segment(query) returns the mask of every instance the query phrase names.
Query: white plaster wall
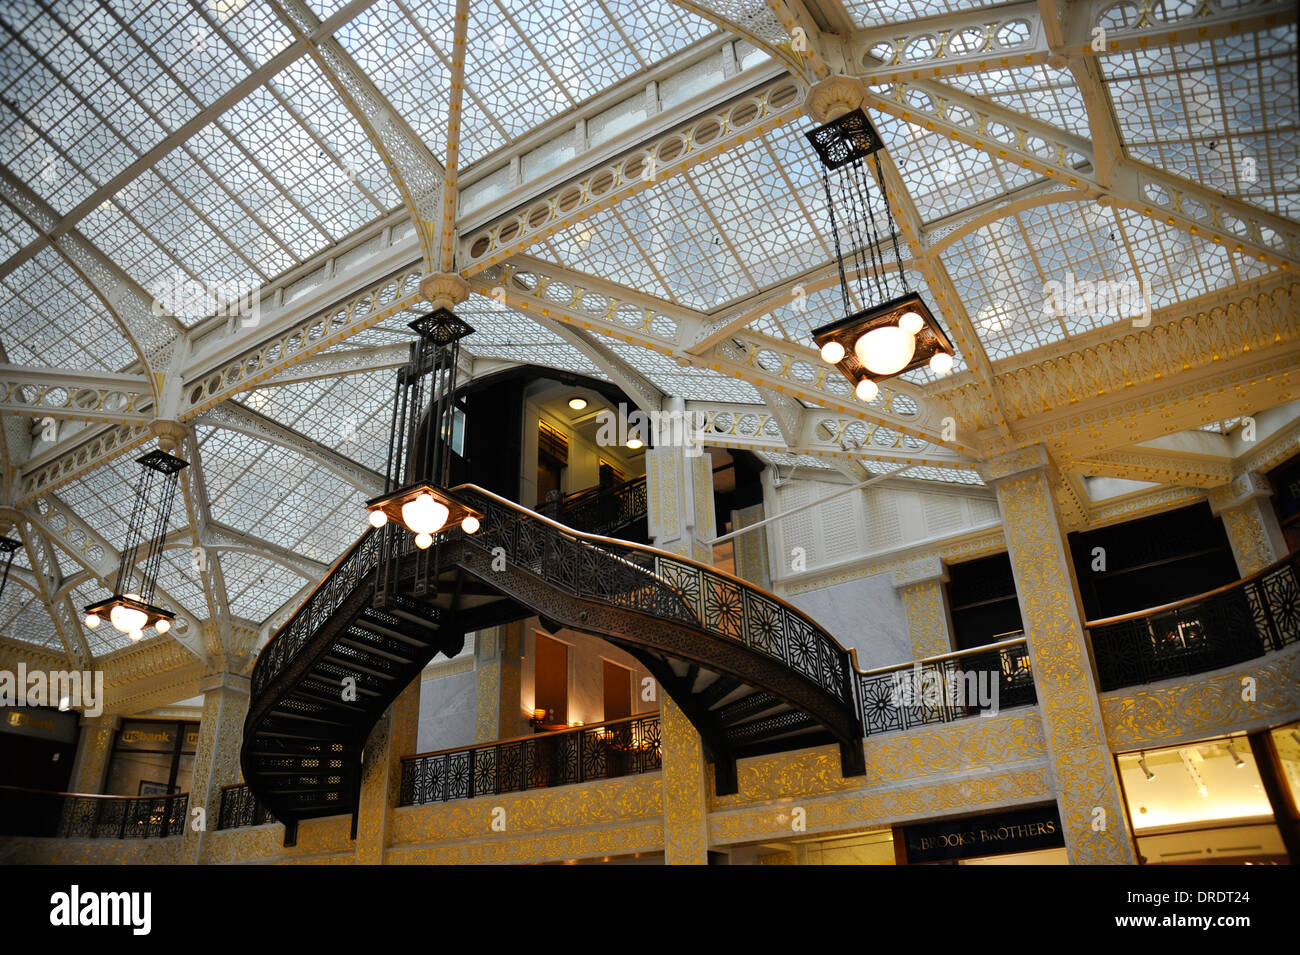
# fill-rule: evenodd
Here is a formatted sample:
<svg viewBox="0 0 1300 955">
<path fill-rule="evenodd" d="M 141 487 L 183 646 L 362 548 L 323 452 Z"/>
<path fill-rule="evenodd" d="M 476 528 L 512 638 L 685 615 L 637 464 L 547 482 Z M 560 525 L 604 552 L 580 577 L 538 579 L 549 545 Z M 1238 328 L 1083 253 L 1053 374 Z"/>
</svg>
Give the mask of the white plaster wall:
<svg viewBox="0 0 1300 955">
<path fill-rule="evenodd" d="M 417 733 L 417 752 L 429 752 L 474 744 L 477 740 L 478 675 L 473 666 L 462 672 L 439 675 L 436 663 L 431 670 L 422 675 L 419 703 L 419 719 Z M 466 651 L 473 661 L 472 644 Z M 430 679 L 422 678 L 431 672 L 435 675 Z"/>
<path fill-rule="evenodd" d="M 814 591 L 788 596 L 787 600 L 814 619 L 843 645 L 856 650 L 859 668 L 867 669 L 904 662 L 913 658 L 905 607 L 892 582 L 892 573 L 857 578 Z"/>
</svg>

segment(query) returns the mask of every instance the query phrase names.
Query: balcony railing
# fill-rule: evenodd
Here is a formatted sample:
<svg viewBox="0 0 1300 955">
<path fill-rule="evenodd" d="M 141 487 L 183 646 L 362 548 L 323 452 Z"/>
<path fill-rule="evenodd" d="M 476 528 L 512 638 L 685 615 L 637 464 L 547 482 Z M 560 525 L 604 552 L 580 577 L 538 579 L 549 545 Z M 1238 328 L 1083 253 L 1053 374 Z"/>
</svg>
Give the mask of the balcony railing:
<svg viewBox="0 0 1300 955">
<path fill-rule="evenodd" d="M 655 713 L 616 720 L 573 729 L 414 756 L 403 760 L 399 806 L 415 805 L 558 786 L 656 771 L 662 768 L 659 714 Z"/>
<path fill-rule="evenodd" d="M 94 839 L 130 839 L 166 837 L 183 834 L 189 794 L 137 797 L 61 793 L 0 786 L 0 833 L 12 836 L 31 836 Z"/>
<path fill-rule="evenodd" d="M 1026 641 L 1023 636 L 955 653 L 899 665 L 856 672 L 864 732 L 866 736 L 931 724 L 944 723 L 1019 706 L 1034 705 L 1037 701 Z"/>
<path fill-rule="evenodd" d="M 1295 553 L 1282 561 L 1243 580 L 1185 600 L 1129 614 L 1086 623 L 1101 692 L 1214 670 L 1276 651 L 1300 640 L 1300 577 Z"/>
<path fill-rule="evenodd" d="M 275 822 L 275 818 L 256 797 L 247 785 L 239 784 L 222 787 L 217 829 L 221 830 L 262 825 Z"/>
</svg>

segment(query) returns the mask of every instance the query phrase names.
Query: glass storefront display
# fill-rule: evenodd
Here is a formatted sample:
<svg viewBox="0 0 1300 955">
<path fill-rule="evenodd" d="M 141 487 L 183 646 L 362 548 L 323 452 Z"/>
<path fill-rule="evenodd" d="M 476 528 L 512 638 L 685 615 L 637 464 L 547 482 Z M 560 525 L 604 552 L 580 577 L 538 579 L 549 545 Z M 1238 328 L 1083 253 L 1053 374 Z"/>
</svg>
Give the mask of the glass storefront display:
<svg viewBox="0 0 1300 955">
<path fill-rule="evenodd" d="M 131 796 L 144 795 L 159 795 L 188 792 L 192 781 L 193 759 L 198 740 L 199 723 L 193 722 L 144 720 L 128 720 L 123 722 L 115 740 L 105 790 L 106 794 Z"/>
</svg>

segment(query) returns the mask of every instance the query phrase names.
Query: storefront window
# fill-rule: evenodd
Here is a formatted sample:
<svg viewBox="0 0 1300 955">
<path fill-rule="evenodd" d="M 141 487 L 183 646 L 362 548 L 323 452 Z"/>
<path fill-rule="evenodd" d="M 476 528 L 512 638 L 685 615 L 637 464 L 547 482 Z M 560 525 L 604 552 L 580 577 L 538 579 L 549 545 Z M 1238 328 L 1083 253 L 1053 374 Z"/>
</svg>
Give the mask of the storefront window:
<svg viewBox="0 0 1300 955">
<path fill-rule="evenodd" d="M 1285 850 L 1247 738 L 1240 735 L 1118 756 L 1119 771 L 1140 860 L 1146 864 L 1214 864 L 1256 862 L 1286 862 Z"/>
<path fill-rule="evenodd" d="M 149 720 L 130 720 L 124 722 L 116 737 L 105 792 L 114 795 L 157 795 L 188 792 L 192 781 L 193 757 L 197 745 L 199 724 L 191 722 L 169 722 Z"/>
</svg>

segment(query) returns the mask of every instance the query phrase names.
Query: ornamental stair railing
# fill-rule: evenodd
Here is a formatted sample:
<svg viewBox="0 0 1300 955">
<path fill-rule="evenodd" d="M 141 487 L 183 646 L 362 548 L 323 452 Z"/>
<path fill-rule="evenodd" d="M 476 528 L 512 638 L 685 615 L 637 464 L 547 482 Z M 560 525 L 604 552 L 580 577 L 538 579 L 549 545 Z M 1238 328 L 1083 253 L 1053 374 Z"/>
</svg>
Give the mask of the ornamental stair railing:
<svg viewBox="0 0 1300 955">
<path fill-rule="evenodd" d="M 403 759 L 398 805 L 407 806 L 559 786 L 659 771 L 662 767 L 661 729 L 658 713 L 641 715 L 558 731 L 417 755 Z"/>
<path fill-rule="evenodd" d="M 29 836 L 86 839 L 129 839 L 160 838 L 184 834 L 189 794 L 149 796 L 120 796 L 55 792 L 0 785 L 0 834 L 11 836 Z"/>
<path fill-rule="evenodd" d="M 286 844 L 294 843 L 299 820 L 352 811 L 355 830 L 364 740 L 385 709 L 436 653 L 456 656 L 467 632 L 536 614 L 550 627 L 562 626 L 602 636 L 637 657 L 697 728 L 714 763 L 719 793 L 736 791 L 735 760 L 747 755 L 836 741 L 847 776 L 865 772 L 851 655 L 805 614 L 752 584 L 712 568 L 649 547 L 574 530 L 480 488 L 465 484 L 452 492 L 484 515 L 480 532 L 467 536 L 457 527 L 439 534 L 440 567 L 447 578 L 432 601 L 399 596 L 390 607 L 374 608 L 375 572 L 383 548 L 392 548 L 398 594 L 414 576 L 418 557 L 408 536 L 368 531 L 339 561 L 257 658 L 241 754 L 244 780 L 265 809 L 285 824 Z M 467 610 L 454 605 L 466 579 L 500 597 Z"/>
<path fill-rule="evenodd" d="M 1297 568 L 1298 556 L 1295 552 L 1279 562 L 1247 578 L 1194 597 L 1137 612 L 1088 622 L 1085 626 L 1090 639 L 1100 692 L 1220 669 L 1273 652 L 1300 641 L 1300 573 Z"/>
</svg>

